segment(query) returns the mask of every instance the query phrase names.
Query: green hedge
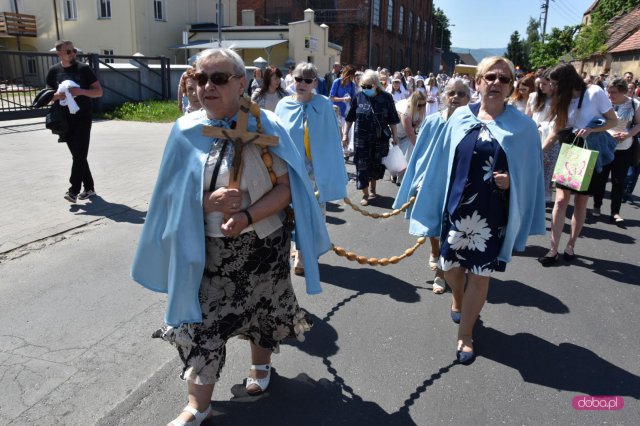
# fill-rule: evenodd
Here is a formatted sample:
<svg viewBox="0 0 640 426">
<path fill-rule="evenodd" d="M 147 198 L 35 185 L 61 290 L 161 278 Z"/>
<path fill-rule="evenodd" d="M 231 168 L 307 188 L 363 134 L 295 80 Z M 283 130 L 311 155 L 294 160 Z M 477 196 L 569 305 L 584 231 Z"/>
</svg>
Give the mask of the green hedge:
<svg viewBox="0 0 640 426">
<path fill-rule="evenodd" d="M 102 118 L 107 119 L 114 119 L 130 121 L 155 122 L 173 122 L 183 114 L 177 109 L 177 102 L 173 100 L 167 101 L 163 101 L 127 102 L 118 107 L 112 112 L 104 113 Z"/>
</svg>

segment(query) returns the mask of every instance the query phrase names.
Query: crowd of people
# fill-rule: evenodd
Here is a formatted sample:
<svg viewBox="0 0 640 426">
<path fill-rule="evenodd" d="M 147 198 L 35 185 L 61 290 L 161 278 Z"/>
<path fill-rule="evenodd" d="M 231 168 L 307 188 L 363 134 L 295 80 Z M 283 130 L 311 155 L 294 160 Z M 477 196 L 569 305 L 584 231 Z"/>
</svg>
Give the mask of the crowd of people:
<svg viewBox="0 0 640 426">
<path fill-rule="evenodd" d="M 559 245 L 569 202 L 574 202 L 570 236 L 562 254 L 567 263 L 575 259 L 577 242 L 585 222 L 588 200 L 594 198 L 593 214 L 600 214 L 605 187 L 611 175 L 611 222 L 622 226 L 621 204 L 631 197 L 639 169 L 631 160 L 632 141 L 640 132 L 640 106 L 630 87 L 634 76 L 608 79 L 604 88 L 581 77 L 570 63 L 519 76 L 510 60 L 494 56 L 481 60 L 475 76 L 423 75 L 408 68 L 393 72 L 385 69 L 363 70 L 337 64 L 323 78 L 313 64 L 303 62 L 289 68 L 287 76 L 274 66 L 255 71 L 250 81 L 241 58 L 230 48 L 202 51 L 192 71 L 187 72 L 180 83 L 188 104 L 179 103 L 186 114 L 173 125 L 132 268 L 132 277 L 146 287 L 169 294 L 164 326 L 153 335 L 176 346 L 183 364 L 182 377 L 187 383 L 188 405 L 170 425 L 198 425 L 211 415 L 210 398 L 225 361 L 225 344 L 234 335 L 249 340 L 251 362 L 245 386 L 248 394 L 258 395 L 269 387 L 272 355 L 287 336 L 302 339 L 313 323 L 299 306 L 291 282 L 290 254 L 294 253 L 293 272 L 305 277 L 308 294 L 321 292 L 318 258 L 331 247 L 325 223 L 325 203 L 346 197 L 348 183 L 345 160 L 353 155 L 356 189 L 362 192 L 361 206 L 367 206 L 377 195 L 377 181 L 386 176 L 383 161 L 394 144 L 400 148 L 409 166 L 392 177 L 399 186 L 394 209 L 416 196 L 406 213 L 409 234 L 430 238 L 431 249 L 427 265 L 433 272 L 433 292 L 440 295 L 450 288 L 452 297 L 448 316 L 458 325 L 455 357 L 460 364 L 471 364 L 476 356 L 472 330 L 484 305 L 492 275 L 505 270 L 514 250 L 523 251 L 530 235 L 546 235 L 545 207 L 552 209 L 550 249 L 538 262 L 547 268 L 559 261 Z M 590 187 L 583 191 L 553 183 L 553 171 L 562 143 L 599 151 Z M 211 127 L 239 135 L 244 148 L 239 155 L 237 137 L 206 137 L 203 129 Z M 261 139 L 276 135 L 278 143 L 261 145 Z M 247 129 L 236 129 L 237 123 L 248 123 Z"/>
</svg>

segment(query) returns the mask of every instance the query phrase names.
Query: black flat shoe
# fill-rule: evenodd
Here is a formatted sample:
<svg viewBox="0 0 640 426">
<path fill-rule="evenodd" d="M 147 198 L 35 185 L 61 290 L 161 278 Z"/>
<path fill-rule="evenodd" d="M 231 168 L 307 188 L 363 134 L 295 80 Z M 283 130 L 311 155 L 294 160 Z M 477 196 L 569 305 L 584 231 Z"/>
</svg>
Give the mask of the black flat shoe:
<svg viewBox="0 0 640 426">
<path fill-rule="evenodd" d="M 545 267 L 553 265 L 559 260 L 559 254 L 557 253 L 553 256 L 545 256 L 538 258 L 538 260 L 542 266 L 546 266 Z"/>
<path fill-rule="evenodd" d="M 563 254 L 563 256 L 564 260 L 569 261 L 573 261 L 575 258 L 575 252 L 574 254 L 570 254 L 565 251 Z"/>
</svg>

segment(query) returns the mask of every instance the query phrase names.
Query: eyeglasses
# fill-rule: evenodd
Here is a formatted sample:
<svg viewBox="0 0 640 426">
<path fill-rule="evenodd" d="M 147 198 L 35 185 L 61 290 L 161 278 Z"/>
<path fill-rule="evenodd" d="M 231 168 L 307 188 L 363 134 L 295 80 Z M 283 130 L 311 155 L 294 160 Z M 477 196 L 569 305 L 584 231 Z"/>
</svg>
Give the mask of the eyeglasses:
<svg viewBox="0 0 640 426">
<path fill-rule="evenodd" d="M 222 72 L 215 72 L 209 75 L 203 72 L 197 72 L 193 74 L 197 82 L 198 86 L 205 86 L 208 81 L 217 86 L 225 85 L 233 78 L 239 78 L 243 75 L 234 75 L 230 73 Z"/>
<path fill-rule="evenodd" d="M 424 108 L 426 107 L 426 103 L 421 103 L 423 104 L 417 104 L 418 108 Z"/>
<path fill-rule="evenodd" d="M 463 98 L 467 96 L 467 93 L 463 91 L 455 91 L 453 90 L 446 93 L 448 97 L 453 97 L 457 95 L 458 97 Z"/>
<path fill-rule="evenodd" d="M 372 89 L 374 86 L 371 84 L 362 84 L 359 86 L 363 89 Z"/>
<path fill-rule="evenodd" d="M 312 84 L 315 80 L 315 78 L 310 78 L 294 77 L 294 80 L 298 83 L 300 83 L 304 81 L 307 84 Z"/>
<path fill-rule="evenodd" d="M 482 78 L 487 82 L 491 83 L 497 80 L 501 83 L 504 84 L 508 84 L 513 80 L 509 77 L 504 75 L 499 75 L 495 73 L 485 73 Z"/>
</svg>

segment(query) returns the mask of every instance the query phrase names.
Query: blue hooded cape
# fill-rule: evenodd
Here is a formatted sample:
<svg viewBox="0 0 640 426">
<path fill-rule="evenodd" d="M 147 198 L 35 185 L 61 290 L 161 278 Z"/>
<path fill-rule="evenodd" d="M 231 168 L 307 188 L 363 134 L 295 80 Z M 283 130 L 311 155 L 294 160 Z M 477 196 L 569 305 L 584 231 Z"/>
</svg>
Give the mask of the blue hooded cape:
<svg viewBox="0 0 640 426">
<path fill-rule="evenodd" d="M 306 106 L 307 118 L 309 128 L 310 146 L 314 175 L 319 194 L 319 203 L 341 199 L 347 196 L 346 188 L 348 183 L 348 178 L 343 157 L 341 139 L 336 115 L 333 109 L 333 104 L 326 97 L 319 95 L 314 95 L 306 105 L 297 101 L 290 96 L 283 98 L 276 106 L 275 113 L 289 133 L 301 156 L 305 157 L 304 134 L 304 107 Z"/>
<path fill-rule="evenodd" d="M 221 125 L 208 120 L 204 112 L 196 112 L 177 119 L 167 143 L 143 228 L 136 251 L 131 273 L 133 279 L 145 287 L 158 292 L 169 293 L 165 321 L 168 325 L 177 326 L 183 323 L 198 323 L 203 320 L 198 295 L 205 264 L 205 239 L 203 201 L 203 189 L 204 167 L 213 142 L 211 138 L 202 135 L 203 125 Z M 302 158 L 276 116 L 269 111 L 261 110 L 261 121 L 265 134 L 279 136 L 279 145 L 268 148 L 287 163 L 294 211 L 297 242 L 304 252 L 316 255 L 303 257 L 307 290 L 309 294 L 321 293 L 317 257 L 329 250 L 331 243 Z M 256 132 L 256 119 L 250 115 L 248 129 Z"/>
<path fill-rule="evenodd" d="M 542 235 L 546 234 L 542 153 L 541 144 L 535 123 L 512 106 L 507 105 L 504 112 L 493 121 L 484 123 L 500 144 L 506 155 L 509 166 L 510 183 L 509 214 L 505 238 L 498 257 L 500 261 L 509 262 L 514 248 L 519 251 L 524 250 L 528 235 Z M 416 164 L 411 181 L 404 177 L 400 195 L 396 200 L 394 207 L 401 205 L 415 192 L 415 187 L 420 186 L 413 209 L 406 214 L 410 221 L 409 234 L 420 236 L 439 237 L 451 171 L 457 145 L 471 129 L 481 122 L 467 106 L 457 108 L 446 123 L 441 123 L 435 118 L 426 121 L 420 129 L 416 145 L 411 161 Z"/>
</svg>

